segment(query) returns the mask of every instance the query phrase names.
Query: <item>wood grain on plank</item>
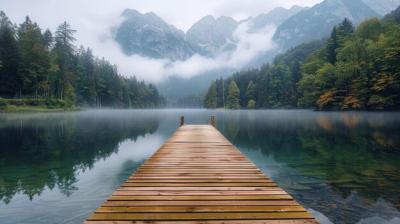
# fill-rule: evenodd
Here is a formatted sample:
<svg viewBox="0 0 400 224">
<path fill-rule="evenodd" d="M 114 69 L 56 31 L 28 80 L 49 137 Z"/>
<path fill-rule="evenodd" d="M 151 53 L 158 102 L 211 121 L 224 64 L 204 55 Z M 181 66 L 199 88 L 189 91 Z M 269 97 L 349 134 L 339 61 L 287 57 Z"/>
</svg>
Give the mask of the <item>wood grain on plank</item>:
<svg viewBox="0 0 400 224">
<path fill-rule="evenodd" d="M 87 219 L 86 224 L 138 224 L 142 223 L 167 224 L 177 223 L 188 224 L 202 223 L 207 224 L 236 224 L 240 223 L 271 224 L 316 224 L 317 222 L 307 210 L 298 203 L 272 180 L 266 176 L 220 133 L 214 127 L 207 125 L 184 125 L 178 129 L 156 153 L 151 157 L 119 188 L 112 194 L 110 198 Z"/>
</svg>

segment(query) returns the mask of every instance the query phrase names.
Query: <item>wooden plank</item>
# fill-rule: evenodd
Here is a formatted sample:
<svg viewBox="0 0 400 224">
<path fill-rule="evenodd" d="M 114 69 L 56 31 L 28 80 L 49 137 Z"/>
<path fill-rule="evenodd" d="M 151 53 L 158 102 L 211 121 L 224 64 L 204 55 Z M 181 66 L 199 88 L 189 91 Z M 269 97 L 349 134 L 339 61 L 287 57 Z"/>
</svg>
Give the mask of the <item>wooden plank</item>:
<svg viewBox="0 0 400 224">
<path fill-rule="evenodd" d="M 279 194 L 277 195 L 225 195 L 227 196 L 215 195 L 210 196 L 208 195 L 195 195 L 187 196 L 177 195 L 171 196 L 159 195 L 143 196 L 139 195 L 131 196 L 114 196 L 114 195 L 109 198 L 109 200 L 127 200 L 125 201 L 132 200 L 173 200 L 196 200 L 200 201 L 205 200 L 281 200 L 292 199 L 291 195 L 285 194 Z"/>
<path fill-rule="evenodd" d="M 175 190 L 184 191 L 259 191 L 278 190 L 282 190 L 281 188 L 277 187 L 197 187 L 199 186 L 191 187 L 167 187 L 163 186 L 161 187 L 121 187 L 117 190 L 123 190 L 144 191 L 177 191 Z"/>
<path fill-rule="evenodd" d="M 177 224 L 175 223 L 182 224 L 241 224 L 245 223 L 258 224 L 315 224 L 319 223 L 316 220 L 312 219 L 299 219 L 295 220 L 239 220 L 241 221 L 234 220 L 212 221 L 206 221 L 202 220 L 201 222 L 195 221 L 151 221 L 151 223 L 152 224 Z M 89 224 L 149 224 L 150 222 L 146 221 L 87 221 L 84 223 Z"/>
<path fill-rule="evenodd" d="M 260 187 L 264 186 L 265 187 L 277 186 L 277 184 L 272 182 L 258 183 L 206 183 L 173 183 L 175 182 L 170 183 L 164 182 L 158 183 L 150 182 L 152 183 L 146 182 L 126 182 L 121 186 L 126 187 L 133 187 L 138 186 L 153 187 L 157 186 L 174 187 L 204 187 Z"/>
<path fill-rule="evenodd" d="M 232 219 L 236 220 L 245 219 L 255 220 L 260 219 L 302 219 L 313 218 L 308 212 L 243 212 L 209 213 L 144 213 L 106 213 L 96 212 L 90 216 L 88 220 L 115 220 L 119 221 L 130 220 L 152 221 L 161 220 L 228 220 Z"/>
<path fill-rule="evenodd" d="M 269 200 L 271 201 L 265 200 L 258 200 L 226 201 L 186 201 L 113 201 L 107 200 L 102 206 L 131 206 L 149 206 L 153 207 L 158 206 L 211 206 L 209 207 L 218 206 L 234 206 L 232 205 L 241 206 L 280 206 L 280 205 L 289 207 L 290 206 L 295 206 L 300 205 L 293 200 Z"/>
<path fill-rule="evenodd" d="M 214 127 L 207 125 L 184 125 L 178 129 L 156 153 L 150 158 L 119 188 L 114 192 L 110 198 L 87 219 L 86 224 L 105 224 L 162 223 L 169 224 L 173 223 L 234 224 L 242 223 L 291 224 L 316 224 L 317 222 L 306 209 L 300 205 L 288 194 L 268 177 L 267 177 L 221 134 Z"/>
<path fill-rule="evenodd" d="M 282 190 L 278 190 L 260 191 L 183 191 L 177 190 L 171 191 L 173 190 L 165 191 L 148 191 L 122 190 L 118 190 L 112 194 L 115 196 L 133 196 L 138 195 L 140 196 L 145 195 L 166 196 L 176 196 L 174 195 L 181 196 L 179 195 L 186 196 L 195 196 L 202 195 L 206 196 L 213 195 L 231 195 L 229 196 L 238 195 L 283 195 L 286 193 Z"/>
<path fill-rule="evenodd" d="M 258 178 L 247 179 L 249 178 L 232 178 L 226 177 L 228 178 L 217 177 L 213 179 L 209 178 L 180 178 L 176 177 L 172 178 L 163 178 L 159 177 L 161 178 L 129 178 L 126 182 L 126 183 L 137 182 L 151 182 L 155 183 L 159 182 L 166 183 L 269 183 L 273 182 L 273 181 L 269 179 Z"/>
<path fill-rule="evenodd" d="M 97 212 L 106 213 L 153 213 L 153 212 L 157 213 L 170 212 L 174 213 L 187 212 L 242 212 L 240 211 L 247 212 L 297 212 L 301 211 L 302 212 L 306 211 L 303 207 L 298 205 L 294 206 L 285 206 L 283 205 L 277 206 L 272 206 L 156 206 L 152 207 L 148 206 L 104 206 L 98 209 Z"/>
</svg>

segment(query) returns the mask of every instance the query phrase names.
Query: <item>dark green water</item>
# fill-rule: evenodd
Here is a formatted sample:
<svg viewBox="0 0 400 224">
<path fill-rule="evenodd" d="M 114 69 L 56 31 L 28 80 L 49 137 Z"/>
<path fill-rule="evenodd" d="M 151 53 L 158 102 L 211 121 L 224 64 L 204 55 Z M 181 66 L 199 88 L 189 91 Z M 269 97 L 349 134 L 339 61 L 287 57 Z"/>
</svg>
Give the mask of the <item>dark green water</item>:
<svg viewBox="0 0 400 224">
<path fill-rule="evenodd" d="M 246 111 L 169 110 L 151 111 L 147 110 L 120 110 L 116 111 L 93 111 L 51 114 L 0 114 L 0 223 L 80 223 L 96 208 L 147 158 L 174 132 L 178 124 L 179 115 L 185 115 L 187 123 L 206 124 L 210 115 L 216 115 L 218 129 L 267 174 L 319 218 L 322 223 L 400 223 L 400 113 L 390 112 L 385 113 L 377 112 L 364 113 L 350 112 L 318 112 L 294 110 Z"/>
</svg>

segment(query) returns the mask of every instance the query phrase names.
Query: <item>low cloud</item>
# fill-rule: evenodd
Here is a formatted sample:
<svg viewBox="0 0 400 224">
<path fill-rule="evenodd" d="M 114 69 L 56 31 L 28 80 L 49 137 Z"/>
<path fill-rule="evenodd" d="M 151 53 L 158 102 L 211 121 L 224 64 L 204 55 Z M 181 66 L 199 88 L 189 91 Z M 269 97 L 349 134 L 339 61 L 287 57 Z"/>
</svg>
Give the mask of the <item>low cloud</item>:
<svg viewBox="0 0 400 224">
<path fill-rule="evenodd" d="M 114 42 L 109 28 L 120 24 L 120 13 L 127 8 L 136 9 L 143 13 L 153 11 L 169 23 L 185 31 L 195 22 L 205 15 L 212 15 L 216 17 L 224 15 L 233 17 L 238 20 L 266 12 L 278 6 L 289 7 L 295 4 L 305 6 L 310 6 L 322 0 L 290 0 L 286 1 L 272 0 L 249 0 L 245 2 L 238 0 L 172 0 L 168 1 L 160 0 L 154 0 L 138 1 L 134 0 L 124 1 L 94 0 L 70 0 L 66 1 L 54 0 L 1 0 L 0 6 L 13 21 L 18 24 L 22 22 L 27 14 L 44 29 L 49 27 L 53 32 L 58 25 L 67 20 L 77 32 L 78 45 L 92 48 L 95 55 L 102 57 L 117 65 L 121 74 L 128 76 L 134 75 L 141 79 L 156 82 L 163 80 L 170 76 L 177 75 L 183 77 L 192 77 L 214 69 L 229 68 L 240 68 L 248 62 L 258 54 L 274 47 L 271 38 L 275 28 L 269 27 L 259 33 L 247 33 L 247 24 L 243 24 L 235 31 L 235 37 L 238 41 L 238 47 L 235 51 L 228 54 L 222 54 L 213 59 L 195 55 L 184 61 L 172 61 L 164 59 L 158 60 L 135 55 L 128 57 L 121 52 L 119 45 Z"/>
<path fill-rule="evenodd" d="M 111 32 L 105 33 L 104 32 L 96 33 L 96 30 L 92 30 L 91 45 L 95 54 L 105 58 L 118 66 L 120 72 L 126 76 L 130 76 L 134 75 L 138 78 L 153 82 L 159 82 L 166 79 L 171 76 L 177 76 L 185 78 L 190 78 L 194 76 L 202 74 L 209 71 L 227 68 L 239 69 L 248 63 L 259 54 L 274 48 L 272 37 L 275 31 L 275 27 L 266 27 L 262 30 L 256 33 L 248 32 L 250 23 L 246 22 L 239 25 L 233 35 L 234 38 L 237 42 L 237 47 L 234 51 L 222 53 L 213 58 L 203 56 L 196 54 L 189 58 L 183 61 L 172 61 L 168 59 L 155 59 L 137 55 L 127 56 L 121 51 L 120 46 L 116 43 L 112 37 Z"/>
</svg>

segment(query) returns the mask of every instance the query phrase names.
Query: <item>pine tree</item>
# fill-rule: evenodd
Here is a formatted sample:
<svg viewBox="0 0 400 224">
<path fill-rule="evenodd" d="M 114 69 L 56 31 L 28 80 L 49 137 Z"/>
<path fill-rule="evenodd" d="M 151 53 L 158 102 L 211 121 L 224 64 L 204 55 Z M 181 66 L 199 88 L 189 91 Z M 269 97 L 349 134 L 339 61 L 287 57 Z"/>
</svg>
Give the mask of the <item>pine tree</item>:
<svg viewBox="0 0 400 224">
<path fill-rule="evenodd" d="M 233 80 L 232 80 L 229 85 L 228 89 L 227 104 L 227 108 L 230 109 L 240 109 L 240 90 L 237 85 L 235 81 Z"/>
<path fill-rule="evenodd" d="M 354 32 L 354 26 L 353 24 L 349 19 L 345 18 L 342 23 L 338 26 L 338 30 L 340 34 L 350 34 Z"/>
<path fill-rule="evenodd" d="M 216 108 L 217 106 L 217 88 L 215 80 L 210 86 L 205 97 L 203 104 L 205 108 L 210 108 L 208 109 Z"/>
<path fill-rule="evenodd" d="M 256 101 L 254 100 L 249 100 L 247 106 L 248 109 L 255 109 L 256 107 Z"/>
<path fill-rule="evenodd" d="M 18 65 L 19 62 L 17 41 L 15 37 L 15 31 L 14 27 L 11 22 L 3 11 L 0 11 L 0 96 L 7 97 L 14 97 L 19 93 L 20 79 L 17 75 Z"/>
<path fill-rule="evenodd" d="M 225 84 L 223 78 L 221 78 L 216 80 L 217 96 L 217 107 L 219 108 L 223 108 L 225 103 L 225 95 L 224 97 L 225 91 Z"/>
<path fill-rule="evenodd" d="M 62 100 L 67 100 L 71 103 L 73 103 L 75 97 L 74 93 L 73 82 L 75 78 L 74 69 L 74 41 L 76 40 L 73 35 L 76 31 L 72 29 L 68 23 L 64 21 L 57 29 L 55 36 L 55 46 L 53 50 L 53 55 L 56 59 L 56 62 L 58 66 L 58 71 L 56 72 L 55 89 L 56 95 Z"/>
<path fill-rule="evenodd" d="M 337 34 L 337 29 L 338 28 L 334 27 L 331 33 L 331 35 L 327 42 L 326 49 L 326 55 L 327 61 L 331 63 L 331 64 L 335 64 L 336 62 L 336 57 L 337 53 L 336 51 L 339 47 L 338 39 Z"/>
<path fill-rule="evenodd" d="M 95 72 L 95 66 L 94 57 L 92 53 L 91 49 L 85 49 L 81 47 L 78 53 L 78 67 L 76 84 L 77 102 L 80 106 L 81 105 L 95 106 L 96 99 Z"/>
<path fill-rule="evenodd" d="M 246 98 L 248 103 L 251 100 L 255 100 L 256 98 L 256 96 L 257 92 L 256 87 L 252 80 L 251 80 L 248 85 L 246 91 Z"/>
<path fill-rule="evenodd" d="M 47 30 L 43 33 L 44 46 L 45 45 L 48 50 L 50 50 L 53 46 L 54 41 L 53 36 L 53 35 L 49 29 L 45 29 Z"/>
<path fill-rule="evenodd" d="M 32 22 L 29 17 L 26 17 L 25 21 L 19 26 L 18 31 L 18 37 L 19 59 L 20 59 L 18 73 L 21 78 L 22 76 L 22 90 L 23 94 L 32 95 L 36 97 L 43 94 L 47 89 L 48 85 L 46 76 L 48 75 L 48 71 L 50 67 L 49 57 L 48 52 L 46 49 L 41 31 L 38 25 Z"/>
</svg>

